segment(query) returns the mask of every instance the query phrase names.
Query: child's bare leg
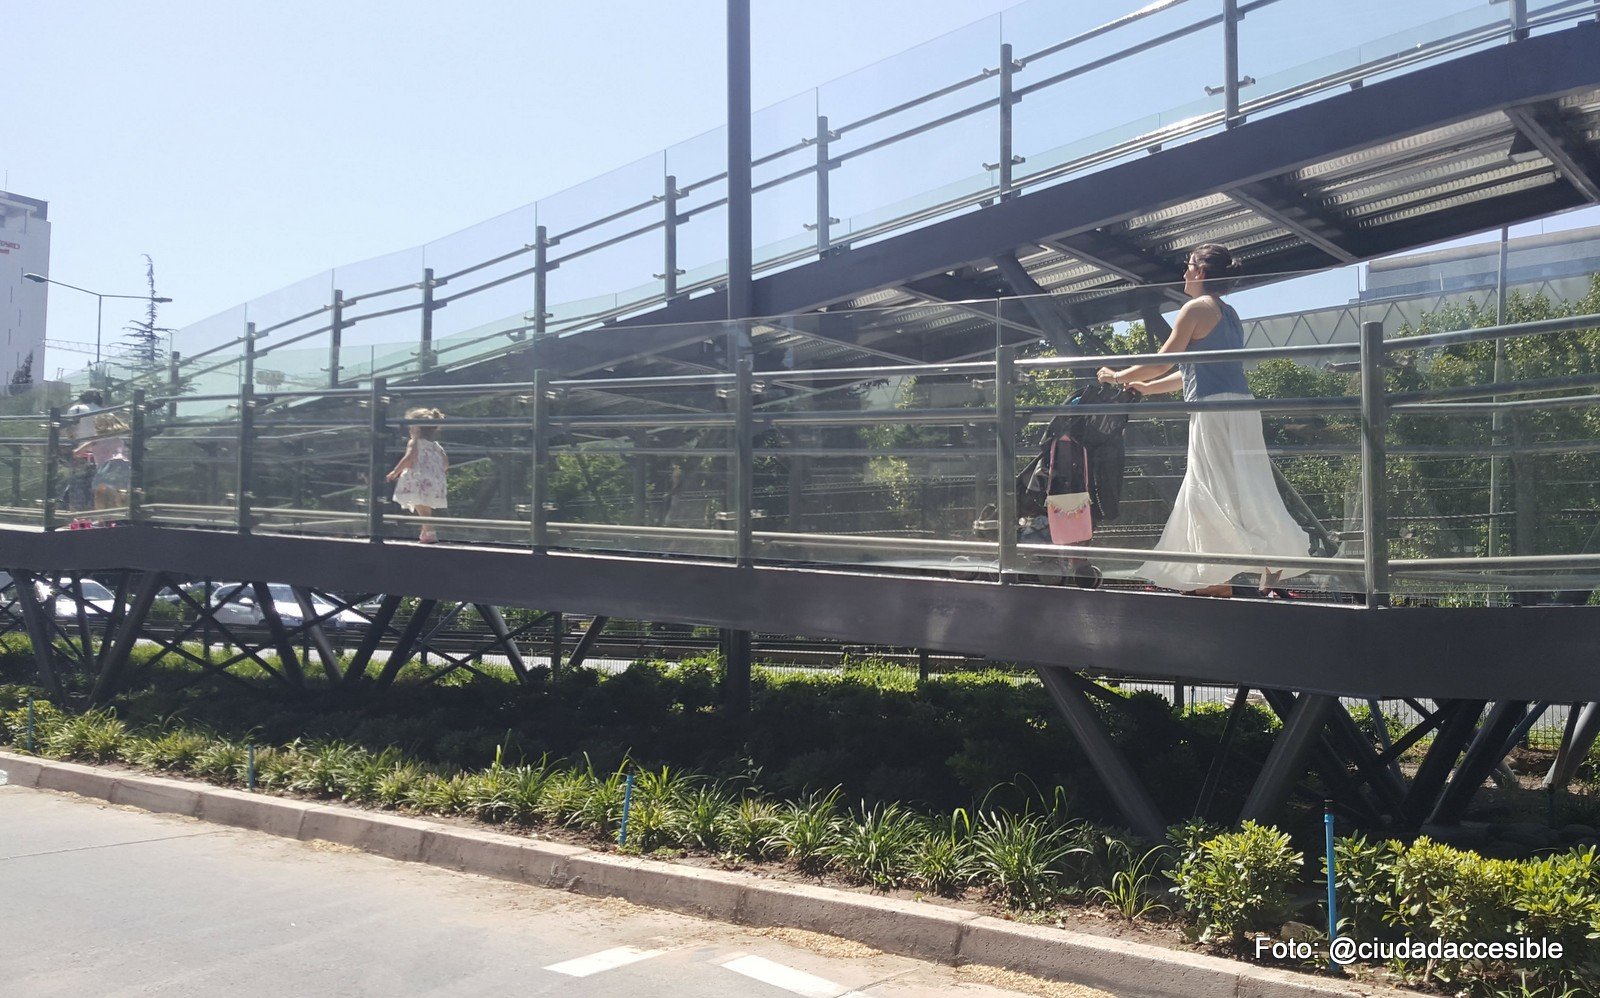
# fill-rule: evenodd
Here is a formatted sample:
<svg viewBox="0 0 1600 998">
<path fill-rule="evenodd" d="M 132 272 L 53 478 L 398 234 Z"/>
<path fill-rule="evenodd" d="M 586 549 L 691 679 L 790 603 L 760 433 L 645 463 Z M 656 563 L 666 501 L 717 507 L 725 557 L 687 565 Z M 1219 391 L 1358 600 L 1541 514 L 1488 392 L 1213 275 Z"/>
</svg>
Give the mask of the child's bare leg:
<svg viewBox="0 0 1600 998">
<path fill-rule="evenodd" d="M 436 534 L 430 525 L 425 524 L 421 526 L 419 533 L 419 540 L 426 543 L 430 543 L 436 541 Z M 416 507 L 417 515 L 423 517 L 431 517 L 433 512 L 432 507 L 420 505 Z"/>
</svg>

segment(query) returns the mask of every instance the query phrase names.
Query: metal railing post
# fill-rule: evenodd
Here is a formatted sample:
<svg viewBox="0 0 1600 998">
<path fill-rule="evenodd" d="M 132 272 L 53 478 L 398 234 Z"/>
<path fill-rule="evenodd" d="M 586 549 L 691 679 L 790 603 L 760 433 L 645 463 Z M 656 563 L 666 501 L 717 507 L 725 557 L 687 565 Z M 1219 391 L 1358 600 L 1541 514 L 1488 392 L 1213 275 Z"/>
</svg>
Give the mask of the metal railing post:
<svg viewBox="0 0 1600 998">
<path fill-rule="evenodd" d="M 169 395 L 175 398 L 180 394 L 181 379 L 180 372 L 180 353 L 172 350 L 169 354 L 168 390 Z M 177 401 L 167 403 L 168 418 L 177 418 Z"/>
<path fill-rule="evenodd" d="M 386 391 L 387 379 L 382 377 L 373 377 L 368 399 L 369 415 L 369 445 L 367 479 L 367 531 L 369 543 L 381 543 L 383 539 L 383 509 L 380 494 L 381 486 L 385 473 L 383 469 L 385 447 L 387 407 Z"/>
<path fill-rule="evenodd" d="M 664 282 L 664 296 L 669 299 L 677 297 L 677 278 L 684 272 L 677 266 L 677 201 L 679 194 L 676 177 L 670 174 L 665 176 L 664 189 L 661 198 L 664 204 L 664 266 L 663 273 L 655 276 Z"/>
<path fill-rule="evenodd" d="M 144 471 L 146 448 L 146 425 L 145 390 L 136 388 L 131 395 L 129 425 L 129 484 L 127 502 L 129 523 L 136 523 L 142 518 L 142 503 L 144 491 Z"/>
<path fill-rule="evenodd" d="M 753 374 L 753 357 L 746 353 L 738 358 L 735 370 L 734 485 L 736 544 L 736 563 L 742 566 L 750 564 L 753 552 L 753 467 L 754 463 L 753 402 L 754 381 Z"/>
<path fill-rule="evenodd" d="M 1527 0 L 1510 0 L 1509 7 L 1509 20 L 1513 41 L 1526 39 L 1530 35 L 1527 26 Z"/>
<path fill-rule="evenodd" d="M 61 425 L 60 408 L 52 408 L 48 409 L 46 429 L 46 449 L 44 465 L 42 508 L 43 530 L 50 531 L 55 530 L 56 506 L 56 498 L 58 494 L 60 435 Z"/>
<path fill-rule="evenodd" d="M 533 464 L 531 476 L 530 530 L 532 547 L 543 552 L 548 546 L 548 474 L 550 427 L 550 404 L 547 372 L 542 369 L 535 369 L 532 380 L 533 404 L 532 428 L 533 438 Z"/>
<path fill-rule="evenodd" d="M 1240 17 L 1236 0 L 1223 0 L 1224 64 L 1225 125 L 1230 128 L 1236 126 L 1239 115 L 1239 89 L 1240 77 L 1239 68 L 1238 25 Z"/>
<path fill-rule="evenodd" d="M 534 258 L 534 302 L 533 311 L 535 336 L 542 336 L 546 331 L 547 308 L 547 286 L 548 268 L 547 253 L 548 245 L 547 230 L 545 226 L 539 224 L 535 229 Z"/>
<path fill-rule="evenodd" d="M 1386 358 L 1382 322 L 1364 322 L 1361 327 L 1360 354 L 1361 382 L 1361 423 L 1363 554 L 1363 569 L 1366 604 L 1370 608 L 1387 603 L 1388 582 L 1386 442 L 1385 438 L 1387 413 L 1384 372 Z"/>
<path fill-rule="evenodd" d="M 252 385 L 245 384 L 240 387 L 238 407 L 239 421 L 237 444 L 235 511 L 238 533 L 245 534 L 251 533 L 251 494 L 252 482 L 253 416 L 254 402 Z"/>
<path fill-rule="evenodd" d="M 831 216 L 830 194 L 831 170 L 830 144 L 833 137 L 827 116 L 818 116 L 815 140 L 816 152 L 816 209 L 815 228 L 817 236 L 817 249 L 819 256 L 831 253 L 831 225 L 838 221 Z"/>
<path fill-rule="evenodd" d="M 999 578 L 1002 583 L 1008 581 L 1007 573 L 1014 568 L 1017 549 L 1017 502 L 1015 484 L 1016 473 L 1015 420 L 1015 346 L 1005 345 L 997 349 L 995 357 L 996 466 L 997 480 L 996 519 L 997 525 Z"/>
<path fill-rule="evenodd" d="M 1015 164 L 1013 149 L 1013 79 L 1014 65 L 1012 44 L 1006 43 L 1001 46 L 999 73 L 999 154 L 998 164 L 1000 197 L 1007 200 L 1013 196 L 1013 168 Z"/>
<path fill-rule="evenodd" d="M 331 305 L 328 387 L 333 388 L 339 387 L 341 366 L 340 359 L 343 321 L 343 306 L 342 291 L 334 288 Z"/>
<path fill-rule="evenodd" d="M 255 373 L 256 347 L 256 323 L 247 321 L 244 340 L 243 371 L 241 382 L 253 386 Z"/>
<path fill-rule="evenodd" d="M 430 370 L 436 365 L 433 349 L 433 313 L 436 307 L 434 300 L 434 269 L 425 267 L 421 284 L 422 298 L 420 313 L 420 331 L 419 366 L 422 371 Z"/>
</svg>

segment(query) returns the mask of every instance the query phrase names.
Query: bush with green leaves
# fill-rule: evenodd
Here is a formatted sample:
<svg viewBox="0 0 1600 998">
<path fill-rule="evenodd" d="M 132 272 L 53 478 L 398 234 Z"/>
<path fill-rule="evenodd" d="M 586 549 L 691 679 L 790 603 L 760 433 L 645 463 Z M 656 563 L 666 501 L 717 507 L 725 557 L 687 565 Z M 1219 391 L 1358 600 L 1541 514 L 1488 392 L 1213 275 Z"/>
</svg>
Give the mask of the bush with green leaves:
<svg viewBox="0 0 1600 998">
<path fill-rule="evenodd" d="M 1184 910 L 1195 920 L 1204 940 L 1227 939 L 1237 942 L 1248 932 L 1276 931 L 1289 915 L 1292 892 L 1301 879 L 1303 854 L 1293 849 L 1289 836 L 1271 827 L 1247 820 L 1238 831 L 1224 833 L 1192 843 L 1179 843 L 1179 859 L 1174 873 L 1175 893 L 1182 899 Z"/>
</svg>

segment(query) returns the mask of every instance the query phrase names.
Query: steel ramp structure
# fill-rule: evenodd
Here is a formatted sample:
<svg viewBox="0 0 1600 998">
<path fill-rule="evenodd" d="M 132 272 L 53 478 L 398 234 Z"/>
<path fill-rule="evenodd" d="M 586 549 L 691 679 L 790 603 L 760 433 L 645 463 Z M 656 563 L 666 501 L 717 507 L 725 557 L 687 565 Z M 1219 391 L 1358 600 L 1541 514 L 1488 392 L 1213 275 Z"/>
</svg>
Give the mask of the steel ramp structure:
<svg viewBox="0 0 1600 998">
<path fill-rule="evenodd" d="M 166 369 L 123 371 L 108 405 L 130 439 L 131 489 L 91 509 L 73 493 L 72 439 L 84 426 L 44 392 L 0 407 L 0 627 L 30 636 L 43 685 L 59 690 L 68 671 L 102 703 L 128 684 L 131 649 L 148 638 L 197 663 L 186 642 L 146 628 L 156 596 L 190 578 L 238 578 L 257 597 L 261 633 L 224 633 L 238 652 L 211 673 L 253 661 L 291 696 L 322 685 L 359 697 L 379 694 L 456 612 L 478 605 L 519 682 L 531 675 L 499 606 L 595 615 L 574 657 L 579 660 L 609 617 L 712 625 L 736 636 L 756 629 L 964 653 L 1033 666 L 1135 830 L 1158 837 L 1164 822 L 1097 718 L 1121 699 L 1085 676 L 1181 678 L 1240 690 L 1213 769 L 1223 765 L 1247 691 L 1264 691 L 1284 728 L 1238 817 L 1271 818 L 1311 770 L 1351 813 L 1399 829 L 1458 818 L 1482 779 L 1549 705 L 1600 702 L 1590 663 L 1600 608 L 1525 604 L 1585 601 L 1600 581 L 1600 513 L 1588 484 L 1600 305 L 1482 328 L 1363 329 L 1361 342 L 1189 357 L 1288 364 L 1301 388 L 1246 403 L 1067 405 L 1074 376 L 1103 362 L 1113 321 L 1141 319 L 1152 336 L 1182 296 L 1174 282 L 1193 243 L 1223 241 L 1246 263 L 1246 288 L 1600 201 L 1600 3 L 1427 3 L 1447 15 L 1306 66 L 1249 76 L 1271 19 L 1326 6 L 1290 0 L 1161 1 L 1107 24 L 983 45 L 982 68 L 887 102 L 809 119 L 801 142 L 754 150 L 752 189 L 731 191 L 716 159 L 696 164 L 683 150 L 410 253 L 334 271 L 180 332 Z M 1272 564 L 1314 573 L 1309 600 L 1217 599 L 1141 591 L 1136 578 L 1167 512 L 1190 412 L 1234 408 L 1263 413 L 1270 452 L 1319 541 Z M 1018 520 L 1016 474 L 1041 426 L 1057 415 L 1130 415 L 1130 484 L 1122 517 L 1083 547 L 1050 546 Z M 1033 109 L 1068 107 L 1077 89 L 1160 57 L 1194 77 L 1197 51 L 1225 69 L 1205 102 L 1086 138 Z M 434 546 L 411 542 L 421 522 L 387 506 L 382 481 L 417 406 L 440 406 L 458 488 Z M 881 207 L 849 178 L 890 149 L 913 157 L 980 121 L 982 173 Z M 751 317 L 731 318 L 727 249 L 701 237 L 734 199 L 760 205 L 783 190 L 805 194 L 795 229 L 754 254 Z M 1357 727 L 1338 698 L 1410 700 L 1422 720 L 1391 744 Z M 327 636 L 354 593 L 384 593 L 352 660 L 342 661 Z M 1599 728 L 1589 710 L 1570 726 L 1553 781 L 1564 782 Z M 91 616 L 81 589 L 86 572 L 115 581 L 110 610 Z M 1113 581 L 1100 589 L 1053 585 L 1091 561 Z M 1432 743 L 1413 778 L 1398 776 L 1397 757 L 1425 738 Z M 219 624 L 219 608 L 184 596 L 197 624 Z M 1218 551 L 1203 556 L 1248 574 L 1253 559 Z M 292 586 L 296 604 L 279 608 L 266 583 Z M 470 657 L 440 652 L 444 671 L 472 667 Z M 1216 773 L 1195 802 L 1206 813 Z"/>
</svg>

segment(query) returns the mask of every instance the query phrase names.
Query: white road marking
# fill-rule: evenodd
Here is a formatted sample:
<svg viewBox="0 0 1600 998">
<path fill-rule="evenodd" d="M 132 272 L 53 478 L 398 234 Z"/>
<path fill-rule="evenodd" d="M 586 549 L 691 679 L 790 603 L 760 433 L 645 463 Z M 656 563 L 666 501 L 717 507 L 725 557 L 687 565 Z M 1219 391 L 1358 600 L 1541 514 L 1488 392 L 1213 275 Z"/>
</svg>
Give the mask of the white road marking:
<svg viewBox="0 0 1600 998">
<path fill-rule="evenodd" d="M 606 950 L 582 957 L 546 966 L 545 970 L 573 977 L 583 977 L 615 969 L 660 955 L 667 951 L 658 949 L 644 949 L 625 946 Z"/>
<path fill-rule="evenodd" d="M 728 960 L 719 965 L 724 968 L 747 977 L 808 998 L 867 998 L 858 991 L 846 991 L 842 986 L 830 981 L 758 956 L 747 955 Z"/>
</svg>

